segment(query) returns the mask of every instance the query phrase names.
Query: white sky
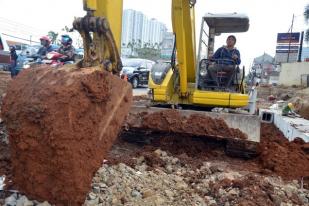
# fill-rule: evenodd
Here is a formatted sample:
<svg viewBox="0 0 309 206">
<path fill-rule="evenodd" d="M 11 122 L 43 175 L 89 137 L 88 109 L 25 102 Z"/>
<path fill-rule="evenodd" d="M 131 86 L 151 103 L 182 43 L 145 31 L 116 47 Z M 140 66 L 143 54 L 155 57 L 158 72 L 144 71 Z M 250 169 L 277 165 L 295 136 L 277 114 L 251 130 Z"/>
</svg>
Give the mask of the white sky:
<svg viewBox="0 0 309 206">
<path fill-rule="evenodd" d="M 296 16 L 295 21 L 294 31 L 300 31 L 305 29 L 304 19 L 302 15 L 305 5 L 309 4 L 309 0 L 295 0 L 291 1 L 283 0 L 197 0 L 196 9 L 196 25 L 197 31 L 199 34 L 200 21 L 203 15 L 208 12 L 213 13 L 230 13 L 234 12 L 247 14 L 250 19 L 250 28 L 248 32 L 240 34 L 235 34 L 238 40 L 236 47 L 240 50 L 243 62 L 246 67 L 250 65 L 254 58 L 266 52 L 274 56 L 276 43 L 276 37 L 278 32 L 288 32 L 291 23 L 293 12 Z M 12 27 L 7 25 L 6 19 L 23 24 L 28 26 L 20 26 L 20 30 L 30 30 L 39 35 L 51 30 L 59 31 L 66 25 L 71 25 L 75 16 L 83 16 L 82 0 L 0 0 L 0 32 L 7 32 L 12 34 Z M 171 28 L 171 21 L 170 17 L 171 13 L 171 0 L 124 0 L 124 9 L 133 9 L 141 11 L 149 17 L 157 18 Z M 216 39 L 216 48 L 223 45 L 225 42 L 226 35 L 222 35 Z M 6 31 L 2 31 L 5 27 Z"/>
</svg>

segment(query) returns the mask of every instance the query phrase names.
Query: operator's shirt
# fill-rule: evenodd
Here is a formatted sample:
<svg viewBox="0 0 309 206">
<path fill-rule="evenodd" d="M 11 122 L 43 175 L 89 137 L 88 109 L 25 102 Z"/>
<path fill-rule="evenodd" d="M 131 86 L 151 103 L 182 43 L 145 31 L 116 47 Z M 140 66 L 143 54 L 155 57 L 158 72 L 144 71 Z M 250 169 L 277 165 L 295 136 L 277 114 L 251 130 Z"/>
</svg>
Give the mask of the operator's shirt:
<svg viewBox="0 0 309 206">
<path fill-rule="evenodd" d="M 236 65 L 239 65 L 241 62 L 240 56 L 240 52 L 235 48 L 233 49 L 229 49 L 224 46 L 220 48 L 215 52 L 215 53 L 212 58 L 216 60 L 218 64 L 233 65 L 234 65 L 234 60 Z M 233 55 L 237 55 L 239 59 L 233 60 Z M 226 61 L 222 60 L 220 59 L 226 59 Z M 230 60 L 232 61 L 229 61 Z"/>
</svg>

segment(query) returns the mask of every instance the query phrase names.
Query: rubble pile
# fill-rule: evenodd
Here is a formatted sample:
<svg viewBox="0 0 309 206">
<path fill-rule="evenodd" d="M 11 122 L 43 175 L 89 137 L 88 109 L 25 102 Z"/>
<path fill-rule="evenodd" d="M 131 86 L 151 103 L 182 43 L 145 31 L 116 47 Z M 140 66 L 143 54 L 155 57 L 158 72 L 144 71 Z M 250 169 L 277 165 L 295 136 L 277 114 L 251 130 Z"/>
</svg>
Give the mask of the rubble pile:
<svg viewBox="0 0 309 206">
<path fill-rule="evenodd" d="M 298 181 L 287 183 L 276 177 L 267 177 L 256 174 L 252 174 L 246 171 L 236 171 L 231 169 L 223 162 L 203 162 L 199 168 L 194 169 L 189 165 L 184 163 L 176 157 L 169 156 L 167 152 L 157 149 L 152 154 L 155 159 L 159 158 L 162 161 L 149 162 L 147 155 L 135 158 L 135 165 L 133 168 L 121 163 L 114 165 L 105 164 L 98 171 L 93 179 L 92 190 L 88 195 L 84 205 L 90 206 L 95 205 L 175 205 L 292 205 L 302 205 L 309 204 L 309 191 L 301 188 Z"/>
</svg>

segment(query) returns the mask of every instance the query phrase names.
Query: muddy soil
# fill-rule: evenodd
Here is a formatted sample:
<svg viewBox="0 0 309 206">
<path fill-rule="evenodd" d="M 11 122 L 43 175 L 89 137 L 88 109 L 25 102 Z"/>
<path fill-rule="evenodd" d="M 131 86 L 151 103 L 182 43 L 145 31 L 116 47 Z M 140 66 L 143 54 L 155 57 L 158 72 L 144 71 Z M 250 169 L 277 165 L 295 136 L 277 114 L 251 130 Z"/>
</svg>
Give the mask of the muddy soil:
<svg viewBox="0 0 309 206">
<path fill-rule="evenodd" d="M 3 104 L 1 114 L 6 125 L 9 135 L 10 148 L 12 167 L 12 178 L 15 188 L 21 192 L 27 194 L 30 198 L 38 200 L 47 200 L 51 203 L 59 205 L 81 205 L 84 201 L 86 195 L 90 188 L 90 184 L 94 173 L 101 165 L 105 155 L 109 150 L 117 136 L 123 121 L 130 107 L 132 97 L 131 86 L 108 72 L 96 70 L 95 68 L 86 68 L 72 71 L 71 68 L 55 69 L 44 66 L 40 68 L 26 70 L 20 73 L 17 78 L 10 82 Z"/>
</svg>

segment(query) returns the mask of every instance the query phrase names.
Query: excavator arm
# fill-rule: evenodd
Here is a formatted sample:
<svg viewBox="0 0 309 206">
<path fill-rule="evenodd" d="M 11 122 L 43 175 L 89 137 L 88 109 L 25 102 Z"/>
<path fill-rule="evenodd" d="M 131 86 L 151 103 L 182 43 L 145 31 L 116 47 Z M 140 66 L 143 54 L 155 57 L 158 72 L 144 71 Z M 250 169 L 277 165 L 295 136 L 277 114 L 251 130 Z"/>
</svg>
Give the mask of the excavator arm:
<svg viewBox="0 0 309 206">
<path fill-rule="evenodd" d="M 179 84 L 180 88 L 180 96 L 184 97 L 188 97 L 188 82 L 195 83 L 196 52 L 195 35 L 195 13 L 194 8 L 196 1 L 188 0 L 172 0 L 172 19 L 173 31 L 175 35 L 176 41 L 178 69 L 180 80 Z"/>
<path fill-rule="evenodd" d="M 104 69 L 115 74 L 119 74 L 122 68 L 122 65 L 120 57 L 121 40 L 122 18 L 122 14 L 123 0 L 84 0 L 84 9 L 87 13 L 85 17 L 75 19 L 73 23 L 73 28 L 79 31 L 83 40 L 84 52 L 84 59 L 80 62 L 79 67 L 90 67 L 99 66 Z"/>
<path fill-rule="evenodd" d="M 114 73 L 118 73 L 122 68 L 119 52 L 121 48 L 122 16 L 123 4 L 123 0 L 84 0 L 84 9 L 87 13 L 85 17 L 76 19 L 73 24 L 74 29 L 78 30 L 83 39 L 84 47 L 84 59 L 81 66 L 84 67 L 95 66 L 100 65 L 105 69 Z M 171 8 L 173 31 L 176 37 L 177 51 L 178 69 L 180 76 L 180 92 L 181 96 L 187 96 L 188 91 L 187 86 L 188 82 L 195 83 L 195 68 L 196 60 L 195 29 L 195 15 L 194 8 L 196 1 L 192 0 L 172 0 L 172 4 Z M 94 36 L 90 36 L 92 32 Z"/>
</svg>

